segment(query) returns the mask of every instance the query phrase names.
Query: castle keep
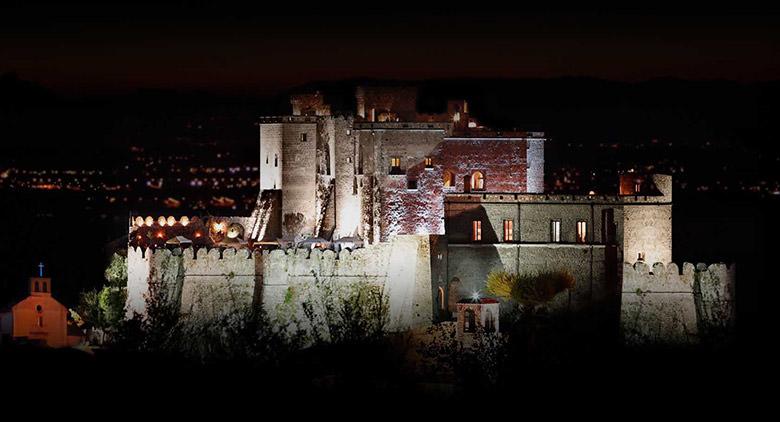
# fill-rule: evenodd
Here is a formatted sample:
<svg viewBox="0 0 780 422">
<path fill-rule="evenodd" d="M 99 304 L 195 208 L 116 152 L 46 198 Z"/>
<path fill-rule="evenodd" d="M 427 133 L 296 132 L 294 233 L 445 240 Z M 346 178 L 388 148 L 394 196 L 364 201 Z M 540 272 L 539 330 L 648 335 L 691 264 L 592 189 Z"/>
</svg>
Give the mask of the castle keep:
<svg viewBox="0 0 780 422">
<path fill-rule="evenodd" d="M 448 101 L 445 113 L 418 113 L 415 88 L 360 87 L 355 92 L 355 111 L 336 115 L 321 93 L 295 95 L 291 98 L 292 114 L 259 118 L 260 166 L 260 190 L 255 210 L 250 216 L 130 218 L 128 312 L 142 312 L 150 280 L 168 283 L 183 312 L 212 313 L 241 304 L 260 303 L 272 312 L 290 293 L 318 280 L 344 285 L 359 280 L 382 286 L 389 296 L 392 328 L 416 327 L 451 318 L 459 298 L 483 291 L 489 271 L 531 272 L 563 268 L 576 277 L 575 287 L 566 295 L 559 295 L 553 308 L 575 312 L 601 306 L 620 306 L 621 300 L 633 304 L 622 284 L 634 262 L 670 264 L 672 253 L 672 181 L 669 175 L 627 173 L 621 176 L 618 192 L 584 192 L 578 195 L 547 194 L 544 189 L 545 133 L 492 130 L 483 126 L 471 115 L 467 101 Z M 684 313 L 689 325 L 696 325 L 695 317 Z"/>
</svg>

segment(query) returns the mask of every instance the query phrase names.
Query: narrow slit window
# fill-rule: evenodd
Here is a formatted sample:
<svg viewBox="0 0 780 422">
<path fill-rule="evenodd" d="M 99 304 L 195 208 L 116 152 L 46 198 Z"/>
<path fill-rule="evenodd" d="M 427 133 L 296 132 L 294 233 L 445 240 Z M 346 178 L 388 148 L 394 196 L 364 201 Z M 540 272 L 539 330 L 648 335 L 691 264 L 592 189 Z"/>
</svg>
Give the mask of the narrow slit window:
<svg viewBox="0 0 780 422">
<path fill-rule="evenodd" d="M 509 219 L 503 221 L 504 239 L 505 242 L 511 242 L 514 240 L 513 231 L 513 220 Z"/>
<path fill-rule="evenodd" d="M 479 220 L 474 220 L 472 223 L 472 241 L 481 241 L 482 239 L 482 234 L 481 221 Z"/>
<path fill-rule="evenodd" d="M 552 220 L 550 230 L 551 242 L 560 242 L 561 240 L 560 234 L 561 222 L 560 220 Z"/>
<path fill-rule="evenodd" d="M 307 140 L 307 134 L 305 133 L 300 133 L 300 138 L 299 138 L 301 142 L 306 142 Z"/>
<path fill-rule="evenodd" d="M 578 221 L 577 224 L 577 242 L 580 243 L 586 243 L 587 241 L 587 222 L 585 221 Z"/>
<path fill-rule="evenodd" d="M 274 165 L 274 167 L 278 167 L 278 154 L 275 154 Z"/>
</svg>

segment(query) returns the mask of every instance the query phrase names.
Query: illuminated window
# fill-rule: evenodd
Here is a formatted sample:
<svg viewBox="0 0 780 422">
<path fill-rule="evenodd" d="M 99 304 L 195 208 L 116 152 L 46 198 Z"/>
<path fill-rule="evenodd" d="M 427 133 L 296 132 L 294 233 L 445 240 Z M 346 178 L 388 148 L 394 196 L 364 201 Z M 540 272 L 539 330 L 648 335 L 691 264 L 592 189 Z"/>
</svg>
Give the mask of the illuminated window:
<svg viewBox="0 0 780 422">
<path fill-rule="evenodd" d="M 427 168 L 431 168 L 432 166 L 432 158 L 430 157 L 425 157 L 424 161 L 426 169 Z"/>
<path fill-rule="evenodd" d="M 305 133 L 300 133 L 300 141 L 302 142 L 306 142 L 307 140 L 307 134 Z"/>
<path fill-rule="evenodd" d="M 438 293 L 439 307 L 441 311 L 445 311 L 446 309 L 445 295 L 444 290 L 442 287 L 438 287 Z"/>
<path fill-rule="evenodd" d="M 580 243 L 586 243 L 587 241 L 587 222 L 585 221 L 578 221 L 577 224 L 577 242 Z"/>
<path fill-rule="evenodd" d="M 561 221 L 559 220 L 552 220 L 551 223 L 551 233 L 550 231 L 551 238 L 551 242 L 560 242 L 561 240 L 560 235 Z"/>
<path fill-rule="evenodd" d="M 504 240 L 505 242 L 509 242 L 513 241 L 513 220 L 509 219 L 509 220 L 503 220 Z"/>
<path fill-rule="evenodd" d="M 639 182 L 635 182 L 634 187 L 634 191 L 635 193 L 639 193 L 641 190 L 641 183 Z"/>
<path fill-rule="evenodd" d="M 474 190 L 484 190 L 484 176 L 481 172 L 477 171 L 472 174 L 471 181 L 471 189 Z"/>
<path fill-rule="evenodd" d="M 391 157 L 391 163 L 390 174 L 401 174 L 403 173 L 401 169 L 401 161 L 400 157 Z"/>
<path fill-rule="evenodd" d="M 460 120 L 460 112 L 455 112 L 453 116 L 453 121 L 455 122 L 459 122 Z"/>
<path fill-rule="evenodd" d="M 472 241 L 481 241 L 482 239 L 481 221 L 479 220 L 474 220 L 472 223 Z"/>
<path fill-rule="evenodd" d="M 452 172 L 447 170 L 448 171 L 444 171 L 443 176 L 443 184 L 445 188 L 450 188 L 455 187 L 455 176 Z"/>
</svg>

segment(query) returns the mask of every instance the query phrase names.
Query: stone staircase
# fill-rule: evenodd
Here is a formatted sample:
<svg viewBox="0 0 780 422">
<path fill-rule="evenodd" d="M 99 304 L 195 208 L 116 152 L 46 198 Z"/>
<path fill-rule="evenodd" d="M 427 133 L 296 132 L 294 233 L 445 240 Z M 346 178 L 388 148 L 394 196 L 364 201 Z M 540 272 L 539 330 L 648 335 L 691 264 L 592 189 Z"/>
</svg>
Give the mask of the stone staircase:
<svg viewBox="0 0 780 422">
<path fill-rule="evenodd" d="M 272 190 L 263 190 L 258 194 L 256 205 L 251 215 L 252 223 L 250 234 L 250 239 L 254 241 L 258 241 L 262 240 L 265 234 L 267 226 L 273 210 L 273 205 L 275 192 Z"/>
</svg>

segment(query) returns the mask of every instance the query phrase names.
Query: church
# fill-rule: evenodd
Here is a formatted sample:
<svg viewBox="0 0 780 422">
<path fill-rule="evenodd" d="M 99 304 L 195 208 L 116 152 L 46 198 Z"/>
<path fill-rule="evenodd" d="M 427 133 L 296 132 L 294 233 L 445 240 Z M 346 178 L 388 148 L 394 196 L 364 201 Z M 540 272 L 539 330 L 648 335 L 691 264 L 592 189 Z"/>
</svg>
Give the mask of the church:
<svg viewBox="0 0 780 422">
<path fill-rule="evenodd" d="M 25 298 L 0 312 L 0 333 L 3 343 L 10 341 L 23 342 L 56 348 L 77 346 L 82 340 L 83 335 L 78 328 L 68 323 L 68 309 L 52 296 L 52 279 L 48 277 L 43 277 L 43 266 L 41 263 L 38 277 L 29 278 L 29 295 Z"/>
</svg>

